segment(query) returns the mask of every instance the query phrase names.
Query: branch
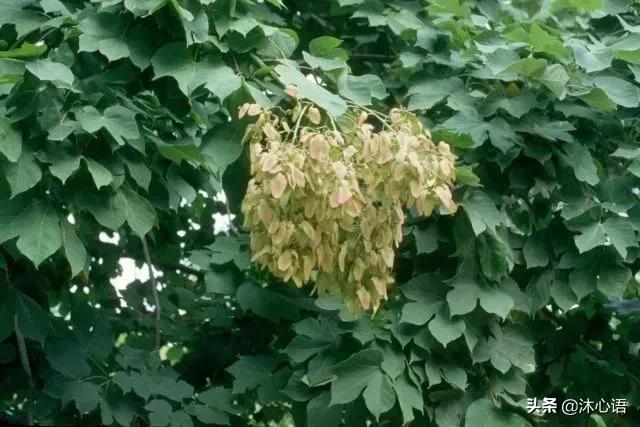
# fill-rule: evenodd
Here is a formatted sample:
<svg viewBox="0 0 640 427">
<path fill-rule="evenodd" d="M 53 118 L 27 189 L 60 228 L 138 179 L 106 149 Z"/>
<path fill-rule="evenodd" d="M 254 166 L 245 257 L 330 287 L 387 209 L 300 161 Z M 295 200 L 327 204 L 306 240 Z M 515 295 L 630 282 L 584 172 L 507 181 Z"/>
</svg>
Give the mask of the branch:
<svg viewBox="0 0 640 427">
<path fill-rule="evenodd" d="M 29 363 L 28 355 L 27 351 L 24 337 L 19 328 L 18 321 L 18 317 L 16 313 L 14 316 L 14 327 L 18 349 L 20 359 L 23 370 L 25 371 L 28 377 L 29 381 L 30 392 L 32 395 L 35 385 L 31 369 Z M 32 426 L 33 424 L 33 416 L 30 401 L 27 404 L 27 425 Z"/>
<path fill-rule="evenodd" d="M 157 282 L 154 274 L 149 250 L 147 242 L 146 237 L 142 236 L 141 239 L 145 258 L 148 269 L 149 277 L 152 287 L 152 291 L 154 300 L 155 308 L 155 347 L 158 351 L 160 347 L 160 333 L 161 311 L 160 303 L 157 286 Z"/>
</svg>

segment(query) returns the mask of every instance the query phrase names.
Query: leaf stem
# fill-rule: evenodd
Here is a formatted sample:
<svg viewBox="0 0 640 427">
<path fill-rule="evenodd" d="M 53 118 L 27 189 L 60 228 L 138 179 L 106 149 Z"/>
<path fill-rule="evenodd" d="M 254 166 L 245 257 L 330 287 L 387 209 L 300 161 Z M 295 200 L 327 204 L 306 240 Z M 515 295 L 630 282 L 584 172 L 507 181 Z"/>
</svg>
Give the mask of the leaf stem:
<svg viewBox="0 0 640 427">
<path fill-rule="evenodd" d="M 141 240 L 149 275 L 149 279 L 152 286 L 152 292 L 154 300 L 155 308 L 155 346 L 157 352 L 160 348 L 160 331 L 161 313 L 161 309 L 158 290 L 157 287 L 157 281 L 153 269 L 149 250 L 146 237 L 142 235 Z"/>
</svg>

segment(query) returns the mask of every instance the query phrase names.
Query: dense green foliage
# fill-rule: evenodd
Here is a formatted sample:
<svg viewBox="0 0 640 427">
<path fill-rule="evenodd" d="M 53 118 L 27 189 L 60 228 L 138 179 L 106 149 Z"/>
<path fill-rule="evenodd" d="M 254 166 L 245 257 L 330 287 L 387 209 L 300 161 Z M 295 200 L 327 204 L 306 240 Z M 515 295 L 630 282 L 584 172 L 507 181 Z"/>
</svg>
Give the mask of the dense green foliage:
<svg viewBox="0 0 640 427">
<path fill-rule="evenodd" d="M 628 0 L 427 0 L 266 0 L 0 0 L 0 270 L 0 418 L 10 422 L 49 425 L 292 425 L 313 427 L 383 425 L 491 426 L 560 425 L 637 425 L 640 421 L 640 306 L 638 298 L 640 195 L 640 7 Z M 425 219 L 408 210 L 403 240 L 395 255 L 395 285 L 376 314 L 352 315 L 336 297 L 314 295 L 281 282 L 252 264 L 240 210 L 249 177 L 249 151 L 241 141 L 250 118 L 237 119 L 238 106 L 252 101 L 266 108 L 293 106 L 287 85 L 334 117 L 339 126 L 350 126 L 348 108 L 354 104 L 385 112 L 400 104 L 415 112 L 437 140 L 449 142 L 458 158 L 455 216 L 442 212 Z M 531 415 L 524 409 L 527 397 L 628 399 L 627 414 Z M 120 258 L 134 259 L 141 267 L 149 257 L 158 274 L 118 291 L 110 283 L 121 272 Z M 214 222 L 236 215 L 230 230 L 214 235 Z"/>
</svg>

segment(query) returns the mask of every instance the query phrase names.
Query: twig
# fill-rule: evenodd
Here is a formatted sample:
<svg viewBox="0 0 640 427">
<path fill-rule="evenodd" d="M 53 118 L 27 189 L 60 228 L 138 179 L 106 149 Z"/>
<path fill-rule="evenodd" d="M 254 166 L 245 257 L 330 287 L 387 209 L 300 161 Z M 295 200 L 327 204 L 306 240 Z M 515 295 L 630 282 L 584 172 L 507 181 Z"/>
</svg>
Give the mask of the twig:
<svg viewBox="0 0 640 427">
<path fill-rule="evenodd" d="M 153 269 L 150 254 L 147 242 L 146 237 L 142 236 L 141 239 L 149 275 L 149 279 L 151 283 L 155 307 L 155 347 L 158 351 L 160 347 L 160 333 L 161 311 L 160 302 L 158 292 L 156 278 Z"/>
<path fill-rule="evenodd" d="M 35 387 L 35 385 L 29 361 L 24 337 L 19 328 L 18 319 L 17 313 L 14 316 L 14 327 L 18 349 L 20 359 L 23 370 L 25 371 L 27 375 L 29 380 L 30 394 L 33 395 L 33 391 Z M 27 403 L 27 425 L 32 426 L 33 424 L 33 416 L 31 407 L 31 403 L 29 400 Z"/>
</svg>

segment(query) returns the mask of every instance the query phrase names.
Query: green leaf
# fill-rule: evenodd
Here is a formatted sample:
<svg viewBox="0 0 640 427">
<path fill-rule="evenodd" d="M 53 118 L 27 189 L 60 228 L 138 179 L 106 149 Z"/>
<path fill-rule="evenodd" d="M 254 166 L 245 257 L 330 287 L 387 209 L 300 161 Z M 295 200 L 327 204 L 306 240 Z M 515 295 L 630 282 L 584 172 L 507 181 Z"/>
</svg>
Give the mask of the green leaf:
<svg viewBox="0 0 640 427">
<path fill-rule="evenodd" d="M 61 63 L 55 62 L 49 59 L 37 60 L 26 65 L 26 69 L 43 81 L 63 82 L 68 85 L 72 85 L 74 81 L 74 76 L 70 69 L 65 65 Z"/>
<path fill-rule="evenodd" d="M 131 177 L 143 190 L 148 190 L 152 177 L 152 171 L 141 161 L 128 158 L 124 160 Z"/>
<path fill-rule="evenodd" d="M 256 388 L 264 381 L 271 377 L 273 371 L 277 364 L 277 360 L 268 356 L 258 355 L 260 356 L 240 356 L 238 360 L 226 369 L 234 377 L 233 388 L 233 394 L 241 393 Z"/>
<path fill-rule="evenodd" d="M 416 250 L 418 254 L 428 254 L 433 252 L 438 249 L 438 230 L 436 224 L 431 224 L 424 229 L 414 227 L 412 233 L 415 239 L 416 245 Z"/>
<path fill-rule="evenodd" d="M 339 97 L 331 93 L 321 86 L 308 80 L 299 70 L 288 65 L 280 65 L 276 66 L 275 71 L 280 77 L 283 84 L 296 86 L 298 94 L 301 98 L 307 99 L 315 103 L 320 107 L 324 109 L 330 114 L 335 117 L 340 116 L 346 112 L 347 106 L 345 102 Z"/>
<path fill-rule="evenodd" d="M 535 234 L 527 239 L 523 248 L 523 254 L 528 268 L 543 267 L 549 263 L 549 254 L 547 250 L 547 244 L 546 246 L 547 239 L 546 235 L 540 234 Z"/>
<path fill-rule="evenodd" d="M 236 279 L 232 271 L 233 270 L 225 270 L 222 272 L 210 271 L 205 274 L 205 284 L 207 292 L 226 295 L 230 295 L 236 293 Z"/>
<path fill-rule="evenodd" d="M 363 393 L 364 400 L 367 407 L 374 416 L 376 421 L 380 419 L 380 415 L 392 409 L 396 401 L 396 396 L 392 385 L 387 375 L 386 375 L 381 372 L 377 372 L 369 382 L 366 387 Z"/>
<path fill-rule="evenodd" d="M 534 94 L 528 90 L 522 90 L 512 97 L 500 92 L 493 92 L 484 100 L 478 105 L 478 111 L 484 116 L 494 115 L 500 109 L 517 118 L 521 117 L 533 109 L 538 104 Z"/>
<path fill-rule="evenodd" d="M 174 78 L 180 89 L 186 96 L 190 96 L 196 89 L 202 86 L 223 101 L 232 93 L 241 87 L 242 79 L 234 73 L 232 69 L 224 64 L 219 58 L 209 55 L 197 63 L 183 43 L 172 43 L 164 46 L 157 51 L 151 60 L 156 79 L 164 77 L 170 77 Z"/>
<path fill-rule="evenodd" d="M 153 207 L 148 200 L 140 196 L 138 193 L 131 189 L 126 187 L 122 189 L 124 211 L 126 212 L 126 220 L 131 228 L 138 236 L 142 237 L 150 231 L 157 222 L 155 211 Z"/>
<path fill-rule="evenodd" d="M 22 217 L 17 220 L 19 237 L 17 243 L 18 250 L 30 260 L 31 260 L 36 268 L 46 259 L 55 253 L 62 246 L 62 239 L 60 229 L 58 223 L 59 219 L 53 207 L 50 202 L 44 203 L 40 201 L 36 201 L 31 205 L 26 207 L 21 213 Z M 2 236 L 0 231 L 0 241 Z"/>
<path fill-rule="evenodd" d="M 558 64 L 554 64 L 545 68 L 539 76 L 535 77 L 561 100 L 564 99 L 566 92 L 566 86 L 569 81 L 569 77 L 562 65 Z"/>
<path fill-rule="evenodd" d="M 140 136 L 134 112 L 120 105 L 114 105 L 105 109 L 102 114 L 94 106 L 88 106 L 84 107 L 76 113 L 76 117 L 82 128 L 89 133 L 94 133 L 103 128 L 105 128 L 113 137 L 119 145 L 125 145 L 125 139 L 136 139 Z"/>
<path fill-rule="evenodd" d="M 495 207 L 492 200 L 483 192 L 476 190 L 468 193 L 461 204 L 468 216 L 475 234 L 478 235 L 487 230 L 495 231 L 495 229 L 501 222 L 501 214 Z"/>
<path fill-rule="evenodd" d="M 383 83 L 378 76 L 370 74 L 359 76 L 353 76 L 343 73 L 341 77 L 338 81 L 339 91 L 340 95 L 353 101 L 357 104 L 364 106 L 371 105 L 374 98 L 380 100 L 386 98 L 388 94 Z"/>
<path fill-rule="evenodd" d="M 333 58 L 347 60 L 348 56 L 345 50 L 339 47 L 343 42 L 342 40 L 328 36 L 323 36 L 313 39 L 309 44 L 309 51 L 314 56 L 322 58 Z"/>
<path fill-rule="evenodd" d="M 601 268 L 597 277 L 597 289 L 609 298 L 621 298 L 623 295 L 628 282 L 631 279 L 632 275 L 631 271 L 626 267 L 619 264 L 604 264 Z"/>
<path fill-rule="evenodd" d="M 113 180 L 113 176 L 110 171 L 99 163 L 92 159 L 85 157 L 82 159 L 84 160 L 88 170 L 90 173 L 97 188 L 100 189 L 101 187 L 109 185 Z"/>
<path fill-rule="evenodd" d="M 279 29 L 270 36 L 264 39 L 264 40 L 257 48 L 257 52 L 261 57 L 268 58 L 272 58 L 285 59 L 291 57 L 299 44 L 299 39 L 295 31 L 288 29 Z"/>
<path fill-rule="evenodd" d="M 12 198 L 32 188 L 39 183 L 42 178 L 42 173 L 37 161 L 31 153 L 23 151 L 20 157 L 15 163 L 9 163 L 5 169 L 5 177 L 11 189 L 11 196 Z"/>
<path fill-rule="evenodd" d="M 154 140 L 154 141 L 160 154 L 164 157 L 178 164 L 185 161 L 197 167 L 206 162 L 205 159 L 198 146 L 194 144 L 194 140 L 187 138 L 169 143 L 166 143 L 160 140 Z"/>
<path fill-rule="evenodd" d="M 375 376 L 381 373 L 380 367 L 384 357 L 380 351 L 372 349 L 366 349 L 352 355 L 345 360 L 335 365 L 334 370 L 336 377 L 331 384 L 331 401 L 330 405 L 342 404 L 351 402 L 356 399 Z"/>
<path fill-rule="evenodd" d="M 401 318 L 401 322 L 410 323 L 416 325 L 422 325 L 428 322 L 437 313 L 438 313 L 445 302 L 446 288 L 443 284 L 443 279 L 440 275 L 429 273 L 425 273 L 414 277 L 400 288 L 403 294 L 412 301 L 403 306 Z"/>
<path fill-rule="evenodd" d="M 500 410 L 488 399 L 482 398 L 471 403 L 466 410 L 465 419 L 465 427 L 483 427 L 487 426 L 498 427 L 525 427 L 530 426 L 528 422 L 517 414 Z"/>
<path fill-rule="evenodd" d="M 619 105 L 630 108 L 636 108 L 640 103 L 640 88 L 630 82 L 616 77 L 599 76 L 594 78 L 593 82 L 596 87 L 604 91 L 609 98 L 614 102 Z"/>
<path fill-rule="evenodd" d="M 584 68 L 587 73 L 601 71 L 610 67 L 614 56 L 614 53 L 612 49 L 588 44 L 580 40 L 572 40 L 571 48 L 573 49 L 574 54 L 577 64 Z"/>
<path fill-rule="evenodd" d="M 407 94 L 410 97 L 407 109 L 411 111 L 425 109 L 431 109 L 433 106 L 442 101 L 452 94 L 463 89 L 464 85 L 461 79 L 456 77 L 446 79 L 425 81 L 417 84 L 410 87 Z"/>
<path fill-rule="evenodd" d="M 74 277 L 82 271 L 83 271 L 87 261 L 87 256 L 85 248 L 83 244 L 76 234 L 72 226 L 65 220 L 60 220 L 61 228 L 62 244 L 66 256 L 71 268 L 72 277 Z"/>
<path fill-rule="evenodd" d="M 15 314 L 17 317 L 17 324 L 20 331 L 26 338 L 30 338 L 43 344 L 49 332 L 49 318 L 47 313 L 41 306 L 28 296 L 21 292 L 15 292 Z"/>
<path fill-rule="evenodd" d="M 461 270 L 451 281 L 449 285 L 455 288 L 448 292 L 446 298 L 451 315 L 467 314 L 474 310 L 478 302 L 486 312 L 495 314 L 505 319 L 514 306 L 514 302 L 511 296 L 497 288 L 485 285 L 481 285 L 474 279 L 472 271 Z"/>
<path fill-rule="evenodd" d="M 429 330 L 436 340 L 446 347 L 448 343 L 449 343 L 460 337 L 464 333 L 466 326 L 462 319 L 452 319 L 449 314 L 448 310 L 442 308 L 435 316 L 433 320 L 428 325 Z"/>
<path fill-rule="evenodd" d="M 603 230 L 612 244 L 623 258 L 627 258 L 627 248 L 632 247 L 638 247 L 638 240 L 631 223 L 628 219 L 620 217 L 606 219 L 602 226 Z"/>
<path fill-rule="evenodd" d="M 15 26 L 18 38 L 38 28 L 48 20 L 42 14 L 30 9 L 26 9 L 23 7 L 30 5 L 32 1 L 26 0 L 0 0 L 0 26 L 7 24 L 11 24 Z"/>
<path fill-rule="evenodd" d="M 47 360 L 53 369 L 70 378 L 81 379 L 87 376 L 91 373 L 91 366 L 86 362 L 86 357 L 81 348 L 78 344 L 67 340 L 58 339 L 54 339 L 47 340 L 45 351 Z"/>
<path fill-rule="evenodd" d="M 502 117 L 497 117 L 487 124 L 487 129 L 490 141 L 497 148 L 504 153 L 506 153 L 515 146 L 522 142 L 522 138 L 516 134 L 509 124 Z"/>
<path fill-rule="evenodd" d="M 231 164 L 236 161 L 242 152 L 243 146 L 244 129 L 240 126 L 229 123 L 225 123 L 215 127 L 203 136 L 202 143 L 200 150 L 210 168 L 220 174 Z"/>
<path fill-rule="evenodd" d="M 529 373 L 535 371 L 535 352 L 533 348 L 533 343 L 520 332 L 512 326 L 501 328 L 497 326 L 492 328 L 492 336 L 488 340 L 488 348 L 492 365 L 501 372 L 505 373 L 513 366 L 520 368 L 525 373 Z"/>
<path fill-rule="evenodd" d="M 83 32 L 79 37 L 79 51 L 90 52 L 100 51 L 111 62 L 124 58 L 129 58 L 134 65 L 143 70 L 149 66 L 151 57 L 153 53 L 153 46 L 150 39 L 142 28 L 132 24 L 125 16 L 113 13 L 88 14 L 78 25 L 78 29 Z"/>
<path fill-rule="evenodd" d="M 408 374 L 404 374 L 396 378 L 393 383 L 402 415 L 404 424 L 410 423 L 415 418 L 413 410 L 416 410 L 422 413 L 424 406 L 421 390 L 408 380 Z"/>
<path fill-rule="evenodd" d="M 251 282 L 245 282 L 240 285 L 236 294 L 236 298 L 243 311 L 251 311 L 260 316 L 271 320 L 288 319 L 296 319 L 298 316 L 298 309 L 294 304 L 293 300 L 274 291 L 267 289 L 260 288 Z"/>
<path fill-rule="evenodd" d="M 97 407 L 101 400 L 100 391 L 100 387 L 97 385 L 87 381 L 83 382 L 72 382 L 68 384 L 64 391 L 64 400 L 74 400 L 76 407 L 81 414 L 86 414 L 92 411 Z"/>
<path fill-rule="evenodd" d="M 450 15 L 462 17 L 468 17 L 470 13 L 467 5 L 461 5 L 460 0 L 430 0 L 427 9 L 429 12 L 435 14 Z"/>
<path fill-rule="evenodd" d="M 100 224 L 115 231 L 124 224 L 127 218 L 127 210 L 125 197 L 122 192 L 117 192 L 107 197 L 102 197 L 98 195 L 87 193 L 80 193 L 76 195 L 76 201 L 81 208 L 90 212 Z"/>
<path fill-rule="evenodd" d="M 15 162 L 19 160 L 22 150 L 22 135 L 19 131 L 15 130 L 9 121 L 4 117 L 0 117 L 0 152 L 11 162 Z"/>
</svg>

